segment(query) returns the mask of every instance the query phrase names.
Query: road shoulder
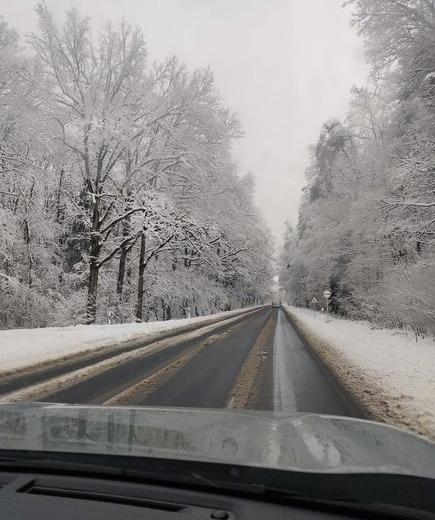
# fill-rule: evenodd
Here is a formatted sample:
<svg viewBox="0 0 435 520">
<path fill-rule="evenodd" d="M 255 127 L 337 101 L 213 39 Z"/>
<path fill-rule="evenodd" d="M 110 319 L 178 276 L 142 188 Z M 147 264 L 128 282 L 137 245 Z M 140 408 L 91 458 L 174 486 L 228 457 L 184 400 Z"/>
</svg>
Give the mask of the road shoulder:
<svg viewBox="0 0 435 520">
<path fill-rule="evenodd" d="M 336 344 L 318 331 L 308 319 L 303 319 L 300 313 L 292 312 L 291 308 L 286 307 L 285 309 L 295 328 L 300 335 L 321 360 L 360 407 L 369 419 L 388 423 L 392 425 L 410 430 L 433 440 L 435 439 L 434 418 L 425 413 L 419 413 L 418 407 L 407 406 L 403 395 L 397 395 L 387 387 L 389 376 L 387 372 L 382 378 L 372 370 L 366 369 L 350 356 L 341 345 Z"/>
</svg>

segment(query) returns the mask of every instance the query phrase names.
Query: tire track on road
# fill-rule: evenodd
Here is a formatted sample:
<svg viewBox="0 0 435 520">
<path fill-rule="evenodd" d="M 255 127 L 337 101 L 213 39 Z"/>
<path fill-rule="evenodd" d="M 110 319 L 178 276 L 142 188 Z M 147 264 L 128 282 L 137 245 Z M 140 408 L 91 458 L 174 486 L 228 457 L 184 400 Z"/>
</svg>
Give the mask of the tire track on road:
<svg viewBox="0 0 435 520">
<path fill-rule="evenodd" d="M 210 325 L 227 322 L 226 320 L 238 317 L 242 318 L 259 311 L 261 308 L 242 310 L 234 316 L 218 319 L 212 315 L 206 320 L 178 328 L 167 331 L 158 332 L 152 335 L 147 335 L 143 338 L 118 341 L 116 344 L 102 346 L 94 349 L 65 356 L 52 360 L 48 360 L 39 364 L 0 374 L 0 395 L 8 394 L 26 387 L 38 384 L 106 360 L 124 353 L 130 352 L 166 339 L 176 337 L 189 332 L 202 329 Z"/>
<path fill-rule="evenodd" d="M 260 333 L 252 349 L 243 365 L 232 390 L 228 397 L 228 403 L 226 407 L 236 409 L 273 409 L 273 402 L 271 394 L 272 378 L 268 368 L 272 361 L 270 358 L 273 357 L 273 342 L 278 314 L 274 309 L 269 319 Z"/>
<path fill-rule="evenodd" d="M 207 407 L 212 408 L 224 408 L 227 403 L 229 394 L 233 388 L 236 380 L 245 361 L 253 347 L 258 336 L 270 318 L 271 308 L 266 308 L 229 331 L 225 338 L 220 338 L 195 354 L 191 359 L 175 372 L 173 376 L 154 391 L 136 403 L 140 405 L 155 406 Z"/>
<path fill-rule="evenodd" d="M 274 345 L 274 410 L 286 413 L 296 413 L 303 412 L 355 417 L 364 417 L 359 407 L 349 396 L 338 380 L 299 334 L 286 311 L 280 309 Z"/>
<path fill-rule="evenodd" d="M 170 380 L 176 372 L 185 366 L 198 354 L 214 341 L 219 339 L 218 334 L 210 337 L 199 345 L 190 349 L 186 352 L 178 356 L 167 365 L 161 368 L 148 377 L 117 395 L 111 398 L 102 404 L 109 406 L 128 405 L 135 405 L 155 391 L 161 386 Z"/>
<path fill-rule="evenodd" d="M 147 369 L 154 370 L 167 360 L 173 354 L 172 349 L 178 349 L 176 353 L 188 347 L 191 342 L 215 333 L 219 331 L 224 331 L 236 323 L 245 321 L 262 310 L 259 309 L 240 316 L 229 318 L 223 321 L 199 328 L 193 331 L 155 342 L 150 345 L 111 357 L 100 362 L 68 373 L 54 378 L 1 396 L 0 402 L 10 402 L 36 400 L 48 402 L 63 402 L 77 404 L 100 404 L 122 390 L 131 385 L 131 377 L 136 376 L 135 383 L 142 378 Z M 120 384 L 125 386 L 119 389 Z"/>
</svg>

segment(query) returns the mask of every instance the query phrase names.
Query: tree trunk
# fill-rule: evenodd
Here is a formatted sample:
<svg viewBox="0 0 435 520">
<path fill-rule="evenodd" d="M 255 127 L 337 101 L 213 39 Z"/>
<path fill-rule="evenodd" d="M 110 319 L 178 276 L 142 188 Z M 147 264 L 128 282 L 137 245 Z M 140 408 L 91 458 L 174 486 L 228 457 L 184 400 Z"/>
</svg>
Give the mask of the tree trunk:
<svg viewBox="0 0 435 520">
<path fill-rule="evenodd" d="M 123 290 L 124 283 L 125 277 L 125 270 L 128 252 L 128 248 L 124 248 L 121 250 L 118 269 L 117 286 L 117 293 L 119 297 L 121 297 Z"/>
<path fill-rule="evenodd" d="M 138 277 L 137 301 L 136 312 L 136 321 L 141 322 L 143 318 L 143 307 L 144 285 L 145 257 L 146 241 L 145 233 L 142 233 L 140 244 L 139 268 Z"/>
<path fill-rule="evenodd" d="M 91 257 L 89 269 L 88 292 L 87 299 L 86 322 L 88 324 L 94 324 L 96 320 L 97 302 L 97 292 L 98 288 L 99 268 L 98 261 L 99 249 L 96 257 L 92 255 L 92 246 L 91 248 Z"/>
<path fill-rule="evenodd" d="M 61 207 L 61 197 L 62 185 L 64 174 L 64 169 L 62 168 L 60 172 L 58 189 L 57 191 L 56 212 L 56 222 L 60 224 L 61 218 Z"/>
<path fill-rule="evenodd" d="M 24 223 L 24 237 L 26 246 L 28 261 L 28 265 L 27 282 L 29 287 L 31 288 L 33 282 L 32 278 L 33 266 L 33 260 L 31 248 L 31 236 L 30 231 L 29 222 L 27 218 L 25 218 Z"/>
<path fill-rule="evenodd" d="M 94 203 L 92 219 L 92 227 L 90 235 L 90 259 L 89 268 L 88 289 L 86 315 L 86 324 L 94 324 L 96 320 L 97 302 L 98 279 L 100 266 L 99 264 L 99 260 L 101 248 L 99 231 L 100 227 L 99 216 L 99 203 L 97 198 Z"/>
<path fill-rule="evenodd" d="M 117 294 L 120 298 L 123 292 L 125 276 L 125 272 L 128 254 L 131 248 L 129 245 L 125 245 L 122 249 L 120 253 L 120 257 L 118 266 L 117 287 Z M 123 228 L 123 232 L 122 234 L 124 238 L 128 236 L 130 231 L 130 218 L 126 218 L 122 224 Z M 125 197 L 127 202 L 125 208 L 126 212 L 132 208 L 131 204 L 131 200 L 129 194 Z"/>
</svg>

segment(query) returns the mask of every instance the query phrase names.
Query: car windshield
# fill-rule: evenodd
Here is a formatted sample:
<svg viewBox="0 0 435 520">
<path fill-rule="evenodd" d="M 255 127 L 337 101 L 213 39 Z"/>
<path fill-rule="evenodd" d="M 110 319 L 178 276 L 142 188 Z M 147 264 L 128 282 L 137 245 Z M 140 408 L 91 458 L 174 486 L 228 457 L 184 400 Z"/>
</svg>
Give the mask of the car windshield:
<svg viewBox="0 0 435 520">
<path fill-rule="evenodd" d="M 397 475 L 435 479 L 435 67 L 435 3 L 431 0 L 203 0 L 154 0 L 100 1 L 50 0 L 0 1 L 0 364 L 0 469 L 20 453 L 53 463 L 52 453 L 165 459 L 220 463 L 290 472 Z"/>
</svg>

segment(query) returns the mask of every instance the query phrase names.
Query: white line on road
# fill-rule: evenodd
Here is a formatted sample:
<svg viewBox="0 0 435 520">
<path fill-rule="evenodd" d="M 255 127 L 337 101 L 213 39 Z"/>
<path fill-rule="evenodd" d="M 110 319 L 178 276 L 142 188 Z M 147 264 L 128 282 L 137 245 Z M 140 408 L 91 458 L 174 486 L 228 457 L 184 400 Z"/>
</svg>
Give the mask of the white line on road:
<svg viewBox="0 0 435 520">
<path fill-rule="evenodd" d="M 296 405 L 295 392 L 293 386 L 290 365 L 289 346 L 290 340 L 288 329 L 288 324 L 285 318 L 282 310 L 279 310 L 275 333 L 274 344 L 273 371 L 273 396 L 274 410 L 289 413 L 297 412 Z"/>
</svg>

